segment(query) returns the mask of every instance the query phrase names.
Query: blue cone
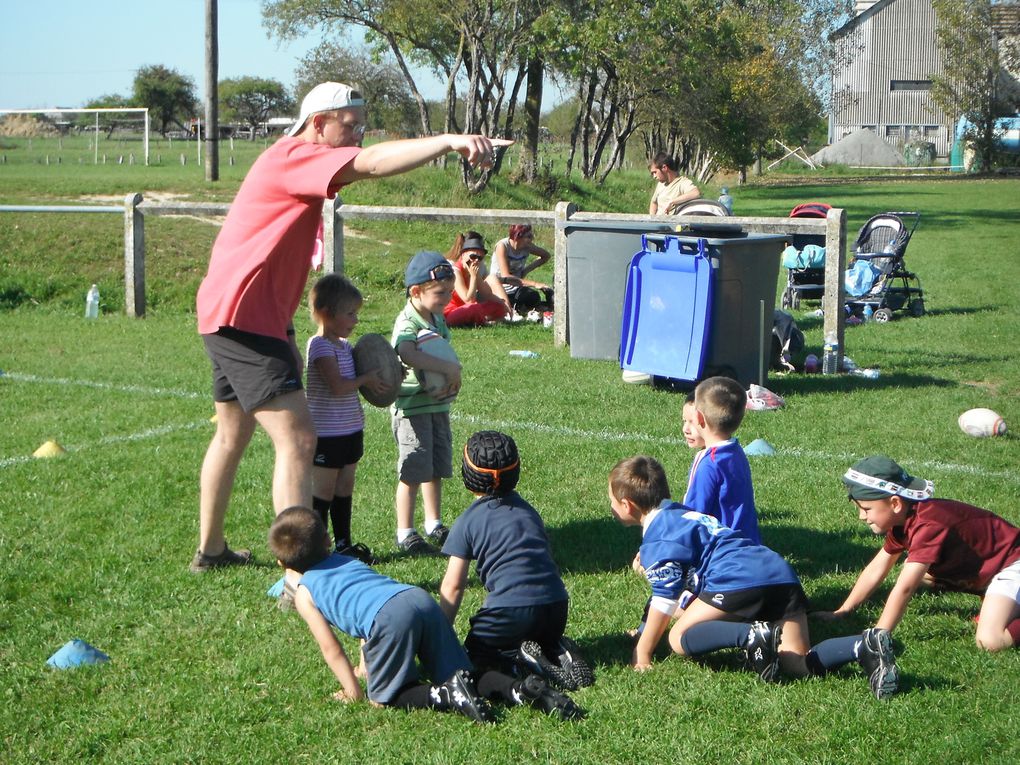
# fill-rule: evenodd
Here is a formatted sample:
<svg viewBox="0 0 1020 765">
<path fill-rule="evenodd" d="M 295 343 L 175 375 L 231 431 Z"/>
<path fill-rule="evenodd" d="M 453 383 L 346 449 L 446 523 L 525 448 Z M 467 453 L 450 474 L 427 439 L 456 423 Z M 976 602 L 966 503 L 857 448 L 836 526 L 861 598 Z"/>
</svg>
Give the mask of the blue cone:
<svg viewBox="0 0 1020 765">
<path fill-rule="evenodd" d="M 279 598 L 283 591 L 284 587 L 285 578 L 281 577 L 278 581 L 273 584 L 267 591 L 267 596 L 274 598 Z"/>
<path fill-rule="evenodd" d="M 744 447 L 745 454 L 751 456 L 771 456 L 775 455 L 776 451 L 768 442 L 763 439 L 756 439 Z"/>
<path fill-rule="evenodd" d="M 77 639 L 73 639 L 65 644 L 46 661 L 47 665 L 60 669 L 67 669 L 86 664 L 96 664 L 110 661 L 109 656 L 84 641 Z"/>
</svg>

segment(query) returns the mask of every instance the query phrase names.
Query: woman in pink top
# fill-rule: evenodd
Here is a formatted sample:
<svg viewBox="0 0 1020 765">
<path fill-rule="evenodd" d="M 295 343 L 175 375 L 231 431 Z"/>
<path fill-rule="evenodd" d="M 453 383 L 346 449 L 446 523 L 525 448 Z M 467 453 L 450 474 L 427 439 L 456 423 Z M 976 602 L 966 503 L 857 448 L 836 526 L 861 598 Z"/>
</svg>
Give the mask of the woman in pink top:
<svg viewBox="0 0 1020 765">
<path fill-rule="evenodd" d="M 361 149 L 365 126 L 365 102 L 359 92 L 341 83 L 327 82 L 314 87 L 302 101 L 300 116 L 292 129 L 258 158 L 244 180 L 213 247 L 208 272 L 199 289 L 197 303 L 199 329 L 212 365 L 217 429 L 203 461 L 200 485 L 200 538 L 190 570 L 197 573 L 216 567 L 250 562 L 250 550 L 230 551 L 224 537 L 225 515 L 238 465 L 257 425 L 261 425 L 273 443 L 275 458 L 272 496 L 276 513 L 292 505 L 311 506 L 311 467 L 316 438 L 301 382 L 303 362 L 295 341 L 292 320 L 303 295 L 324 200 L 335 197 L 341 187 L 358 180 L 399 174 L 455 151 L 475 165 L 490 166 L 495 150 L 513 142 L 476 135 L 443 135 L 380 143 Z"/>
</svg>

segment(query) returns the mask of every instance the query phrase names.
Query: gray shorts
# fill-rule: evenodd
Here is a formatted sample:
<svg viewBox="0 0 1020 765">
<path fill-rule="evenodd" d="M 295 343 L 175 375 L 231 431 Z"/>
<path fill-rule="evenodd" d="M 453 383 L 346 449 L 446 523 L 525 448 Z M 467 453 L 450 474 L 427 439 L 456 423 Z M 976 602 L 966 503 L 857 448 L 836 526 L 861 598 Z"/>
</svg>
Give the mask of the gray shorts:
<svg viewBox="0 0 1020 765">
<path fill-rule="evenodd" d="M 217 333 L 201 335 L 212 366 L 213 400 L 219 402 L 237 401 L 245 412 L 249 413 L 278 396 L 302 389 L 301 374 L 290 343 L 280 339 L 223 327 Z"/>
<path fill-rule="evenodd" d="M 445 683 L 458 669 L 471 669 L 471 664 L 452 627 L 434 599 L 422 589 L 414 587 L 399 593 L 386 602 L 376 615 L 370 634 L 363 647 L 368 678 L 367 695 L 371 701 L 382 704 L 391 703 L 401 690 L 410 684 L 420 682 L 421 678 L 415 659 L 420 661 L 429 680 L 434 684 Z"/>
<path fill-rule="evenodd" d="M 406 416 L 399 412 L 392 416 L 392 431 L 398 446 L 397 472 L 399 480 L 407 484 L 423 484 L 438 478 L 452 478 L 452 434 L 448 411 Z"/>
</svg>

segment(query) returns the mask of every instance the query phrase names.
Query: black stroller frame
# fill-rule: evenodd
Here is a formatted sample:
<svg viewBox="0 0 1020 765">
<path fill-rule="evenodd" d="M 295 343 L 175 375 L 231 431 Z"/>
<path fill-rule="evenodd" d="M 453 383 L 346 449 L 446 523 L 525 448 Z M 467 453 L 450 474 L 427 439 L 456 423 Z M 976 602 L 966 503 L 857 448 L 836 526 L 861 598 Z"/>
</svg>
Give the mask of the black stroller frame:
<svg viewBox="0 0 1020 765">
<path fill-rule="evenodd" d="M 788 268 L 786 287 L 781 296 L 781 308 L 799 310 L 801 300 L 821 300 L 824 295 L 824 267 Z M 796 206 L 790 213 L 790 218 L 826 218 L 830 205 L 818 202 L 808 202 Z M 810 244 L 825 247 L 825 235 L 795 234 L 791 238 L 790 244 L 799 250 Z"/>
<path fill-rule="evenodd" d="M 848 313 L 861 316 L 869 306 L 872 311 L 872 320 L 881 323 L 891 320 L 896 311 L 906 310 L 911 316 L 918 317 L 925 315 L 924 293 L 917 275 L 907 270 L 904 260 L 905 251 L 920 219 L 920 212 L 895 211 L 875 215 L 862 226 L 854 245 L 854 253 L 848 268 L 858 261 L 868 260 L 878 271 L 874 284 L 866 294 L 854 297 L 848 296 L 845 303 Z"/>
</svg>

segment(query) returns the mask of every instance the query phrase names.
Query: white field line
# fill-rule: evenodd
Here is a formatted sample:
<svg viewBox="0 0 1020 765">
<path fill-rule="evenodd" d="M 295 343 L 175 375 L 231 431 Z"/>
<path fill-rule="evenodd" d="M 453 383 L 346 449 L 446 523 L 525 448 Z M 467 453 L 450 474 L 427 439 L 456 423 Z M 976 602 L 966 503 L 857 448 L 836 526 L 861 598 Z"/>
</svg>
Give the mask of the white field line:
<svg viewBox="0 0 1020 765">
<path fill-rule="evenodd" d="M 539 433 L 586 441 L 595 440 L 621 442 L 626 441 L 665 446 L 685 446 L 684 440 L 679 437 L 652 436 L 644 433 L 616 432 L 608 430 L 599 431 L 515 420 L 501 420 L 490 417 L 451 412 L 451 420 L 491 429 Z M 56 378 L 46 378 L 33 375 L 5 372 L 1 377 L 15 381 L 40 384 L 78 386 L 159 397 L 198 399 L 208 397 L 209 393 L 197 393 L 189 391 Z M 910 464 L 917 473 L 917 468 L 1003 480 L 1020 485 L 1020 473 L 1013 471 L 992 471 L 973 465 L 952 463 L 935 460 L 911 460 Z M 210 425 L 208 420 L 145 430 L 137 433 L 103 438 L 94 444 L 63 447 L 69 452 L 77 451 L 91 446 L 136 441 L 168 434 L 176 431 L 196 429 Z M 827 452 L 789 447 L 776 447 L 777 457 L 806 458 L 834 462 L 841 466 L 850 464 L 864 455 L 847 452 Z M 0 468 L 32 461 L 32 456 L 0 458 Z M 388 416 L 388 411 L 369 406 L 365 411 Z"/>
</svg>

